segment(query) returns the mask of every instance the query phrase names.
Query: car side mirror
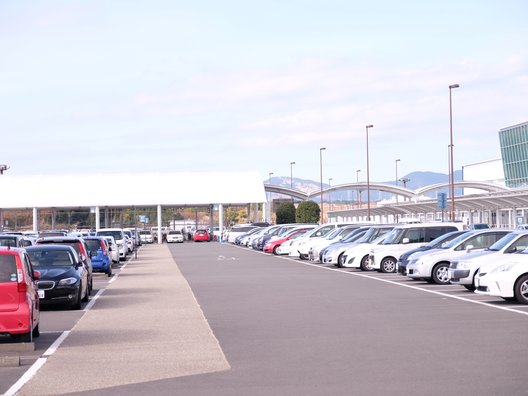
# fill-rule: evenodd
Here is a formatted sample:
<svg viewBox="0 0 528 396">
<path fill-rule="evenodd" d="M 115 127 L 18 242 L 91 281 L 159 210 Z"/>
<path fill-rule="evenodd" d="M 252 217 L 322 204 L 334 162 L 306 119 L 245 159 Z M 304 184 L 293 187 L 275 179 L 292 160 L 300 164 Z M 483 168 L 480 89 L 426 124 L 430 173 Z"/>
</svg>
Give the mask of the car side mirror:
<svg viewBox="0 0 528 396">
<path fill-rule="evenodd" d="M 466 252 L 468 252 L 468 253 L 475 248 L 474 247 L 473 245 L 467 245 L 466 248 Z"/>
<path fill-rule="evenodd" d="M 408 244 L 410 242 L 409 238 L 403 238 L 402 240 L 402 244 Z"/>
</svg>

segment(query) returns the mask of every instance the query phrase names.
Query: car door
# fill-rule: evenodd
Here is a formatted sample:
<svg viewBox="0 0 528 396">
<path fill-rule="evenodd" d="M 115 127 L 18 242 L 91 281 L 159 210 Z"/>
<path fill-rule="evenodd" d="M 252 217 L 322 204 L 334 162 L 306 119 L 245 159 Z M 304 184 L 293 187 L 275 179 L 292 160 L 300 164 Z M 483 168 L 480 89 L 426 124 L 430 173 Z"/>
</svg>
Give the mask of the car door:
<svg viewBox="0 0 528 396">
<path fill-rule="evenodd" d="M 15 255 L 11 254 L 0 254 L 0 312 L 12 312 L 18 310 L 20 302 L 17 280 L 17 268 Z"/>
</svg>

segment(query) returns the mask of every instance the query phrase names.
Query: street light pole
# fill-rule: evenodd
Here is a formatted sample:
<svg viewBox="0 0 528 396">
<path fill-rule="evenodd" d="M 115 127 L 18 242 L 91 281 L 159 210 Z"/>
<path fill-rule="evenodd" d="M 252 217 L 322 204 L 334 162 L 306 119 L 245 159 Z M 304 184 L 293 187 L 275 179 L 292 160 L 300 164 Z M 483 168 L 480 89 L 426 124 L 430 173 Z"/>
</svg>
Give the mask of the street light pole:
<svg viewBox="0 0 528 396">
<path fill-rule="evenodd" d="M 449 107 L 450 129 L 450 181 L 449 179 L 451 202 L 451 212 L 450 217 L 451 221 L 455 221 L 455 209 L 454 186 L 454 159 L 453 152 L 454 148 L 453 139 L 452 114 L 452 89 L 459 88 L 459 84 L 453 84 L 449 86 Z"/>
<path fill-rule="evenodd" d="M 360 191 L 358 187 L 357 193 L 358 199 L 358 208 L 362 207 L 361 206 L 361 189 Z M 359 169 L 357 170 L 356 171 L 356 182 L 358 185 L 359 181 L 359 172 L 361 172 L 361 170 Z"/>
<path fill-rule="evenodd" d="M 332 208 L 332 203 L 331 192 L 329 192 L 329 209 L 331 212 Z M 333 179 L 334 178 L 329 178 L 328 181 L 329 187 L 331 187 L 331 182 Z"/>
<path fill-rule="evenodd" d="M 269 223 L 271 223 L 272 217 L 272 202 L 271 200 L 272 194 L 270 191 L 269 195 L 269 199 L 268 197 L 269 203 Z M 269 179 L 268 184 L 271 185 L 271 181 L 272 175 L 275 173 L 271 172 L 269 174 Z"/>
<path fill-rule="evenodd" d="M 372 123 L 371 125 L 366 125 L 366 156 L 367 178 L 367 211 L 368 215 L 367 217 L 367 221 L 371 221 L 371 216 L 370 197 L 370 185 L 369 164 L 369 145 L 368 136 L 369 128 L 373 127 Z"/>
<path fill-rule="evenodd" d="M 397 188 L 398 184 L 398 162 L 400 162 L 400 159 L 396 159 L 395 162 L 395 176 L 396 176 L 395 181 L 395 185 Z M 396 192 L 395 196 L 396 206 L 398 203 L 398 195 Z M 396 224 L 398 221 L 398 214 L 396 214 Z"/>
<path fill-rule="evenodd" d="M 293 165 L 297 163 L 293 162 L 290 162 L 290 188 L 293 189 Z"/>
<path fill-rule="evenodd" d="M 322 225 L 324 217 L 323 214 L 323 176 L 322 157 L 322 152 L 327 149 L 325 147 L 321 147 L 320 150 L 320 206 L 320 220 Z"/>
</svg>

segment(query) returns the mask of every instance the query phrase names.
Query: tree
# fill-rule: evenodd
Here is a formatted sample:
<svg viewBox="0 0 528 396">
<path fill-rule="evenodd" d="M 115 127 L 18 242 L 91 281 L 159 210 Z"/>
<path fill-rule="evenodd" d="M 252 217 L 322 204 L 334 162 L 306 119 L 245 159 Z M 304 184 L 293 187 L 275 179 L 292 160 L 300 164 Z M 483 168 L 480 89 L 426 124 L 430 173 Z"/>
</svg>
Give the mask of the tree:
<svg viewBox="0 0 528 396">
<path fill-rule="evenodd" d="M 320 218 L 320 208 L 318 204 L 313 201 L 304 201 L 299 204 L 296 211 L 296 223 L 317 223 Z"/>
<path fill-rule="evenodd" d="M 295 223 L 296 217 L 296 209 L 294 204 L 290 201 L 286 202 L 282 202 L 277 209 L 275 213 L 276 217 L 276 224 L 282 224 Z"/>
</svg>

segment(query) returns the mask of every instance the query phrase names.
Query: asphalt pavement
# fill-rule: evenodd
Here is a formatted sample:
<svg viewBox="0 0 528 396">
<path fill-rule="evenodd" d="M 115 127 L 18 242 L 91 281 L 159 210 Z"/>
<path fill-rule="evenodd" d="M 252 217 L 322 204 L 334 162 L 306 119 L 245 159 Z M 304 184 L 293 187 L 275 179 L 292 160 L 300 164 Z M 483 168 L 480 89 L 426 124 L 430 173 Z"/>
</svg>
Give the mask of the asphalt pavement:
<svg viewBox="0 0 528 396">
<path fill-rule="evenodd" d="M 205 373 L 230 369 L 229 365 L 199 306 L 188 284 L 177 267 L 166 245 L 147 245 L 142 248 L 137 260 L 131 260 L 115 282 L 111 283 L 92 308 L 83 316 L 57 350 L 46 362 L 29 382 L 20 390 L 19 395 L 54 395 L 106 389 L 131 384 Z"/>
<path fill-rule="evenodd" d="M 434 293 L 399 284 L 400 275 L 371 273 L 367 276 L 360 271 L 336 270 L 218 243 L 184 243 L 186 244 L 144 246 L 137 261 L 131 261 L 91 309 L 80 320 L 60 347 L 21 391 L 22 395 L 66 394 L 87 395 L 183 395 L 188 396 L 279 395 L 291 396 L 346 395 L 525 395 L 528 384 L 525 368 L 528 362 L 528 344 L 526 338 L 527 315 L 469 302 L 463 298 L 451 298 L 441 290 L 456 286 L 439 286 Z M 462 297 L 468 292 L 457 288 Z"/>
</svg>

